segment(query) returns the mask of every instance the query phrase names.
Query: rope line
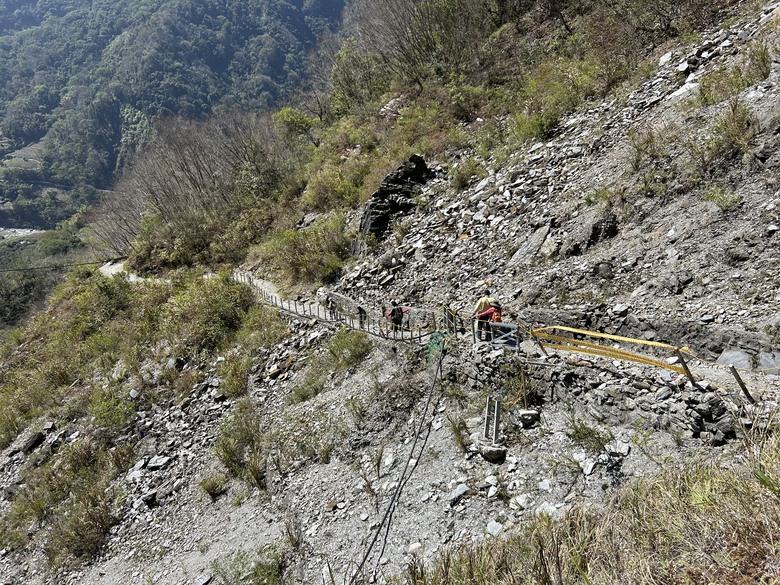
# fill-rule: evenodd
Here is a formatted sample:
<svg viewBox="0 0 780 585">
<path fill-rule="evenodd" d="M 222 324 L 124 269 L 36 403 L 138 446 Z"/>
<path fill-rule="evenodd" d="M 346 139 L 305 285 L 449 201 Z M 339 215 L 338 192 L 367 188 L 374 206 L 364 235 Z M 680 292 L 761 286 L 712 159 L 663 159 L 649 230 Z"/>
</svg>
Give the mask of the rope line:
<svg viewBox="0 0 780 585">
<path fill-rule="evenodd" d="M 382 547 L 378 555 L 372 574 L 375 575 L 386 547 L 393 516 L 404 488 L 412 476 L 418 465 L 432 429 L 433 418 L 427 424 L 427 431 L 420 447 L 418 455 L 414 457 L 416 448 L 422 436 L 429 410 L 435 412 L 443 394 L 440 391 L 432 410 L 431 406 L 437 383 L 441 381 L 441 375 L 443 359 L 446 353 L 446 346 L 442 345 L 432 382 L 420 420 L 420 424 L 415 433 L 415 437 L 407 457 L 397 485 L 392 495 L 387 507 L 361 560 L 350 579 L 350 585 L 354 584 L 355 580 L 360 576 L 379 538 L 383 531 Z"/>
</svg>

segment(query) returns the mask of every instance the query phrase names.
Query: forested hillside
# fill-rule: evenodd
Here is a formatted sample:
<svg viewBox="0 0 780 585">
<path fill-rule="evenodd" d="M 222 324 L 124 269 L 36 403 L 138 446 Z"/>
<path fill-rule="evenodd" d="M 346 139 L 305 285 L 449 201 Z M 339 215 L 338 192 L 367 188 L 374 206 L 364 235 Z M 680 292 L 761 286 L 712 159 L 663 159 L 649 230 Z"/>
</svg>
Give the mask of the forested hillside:
<svg viewBox="0 0 780 585">
<path fill-rule="evenodd" d="M 154 120 L 174 115 L 198 118 L 218 109 L 259 110 L 275 104 L 300 84 L 307 53 L 321 36 L 338 24 L 344 0 L 250 0 L 224 3 L 211 0 L 139 0 L 57 1 L 11 0 L 0 3 L 0 188 L 0 225 L 16 224 L 49 227 L 72 214 L 80 205 L 94 203 L 99 189 L 107 189 L 130 155 L 151 137 Z"/>
</svg>

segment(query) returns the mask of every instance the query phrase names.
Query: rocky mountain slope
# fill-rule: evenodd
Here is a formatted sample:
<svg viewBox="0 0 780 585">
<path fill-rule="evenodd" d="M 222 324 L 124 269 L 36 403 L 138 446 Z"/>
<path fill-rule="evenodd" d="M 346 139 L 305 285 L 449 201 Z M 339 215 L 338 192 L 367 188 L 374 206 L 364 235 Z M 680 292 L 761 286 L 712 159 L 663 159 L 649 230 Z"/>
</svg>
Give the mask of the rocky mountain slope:
<svg viewBox="0 0 780 585">
<path fill-rule="evenodd" d="M 699 381 L 696 386 L 679 373 L 637 363 L 540 349 L 526 334 L 517 353 L 472 341 L 468 333 L 450 337 L 441 367 L 442 384 L 434 385 L 438 362 L 422 347 L 377 338 L 368 356 L 323 380 L 322 391 L 305 401 L 292 400 L 339 327 L 322 321 L 288 318 L 290 334 L 253 364 L 248 403 L 223 394 L 218 363 L 186 364 L 207 374 L 187 398 L 140 414 L 125 440 L 139 445 L 136 464 L 117 482 L 127 501 L 102 553 L 85 567 L 47 572 L 41 545 L 0 553 L 0 583 L 137 583 L 182 584 L 235 582 L 274 562 L 303 583 L 344 583 L 360 567 L 381 581 L 401 570 L 412 558 L 433 559 L 447 547 L 501 537 L 540 513 L 559 517 L 574 506 L 598 507 L 632 480 L 696 458 L 727 466 L 738 459 L 737 443 L 745 430 L 770 423 L 780 387 L 779 159 L 780 69 L 777 61 L 779 5 L 772 4 L 704 34 L 691 44 L 663 47 L 645 83 L 602 103 L 590 103 L 567 118 L 555 136 L 501 159 L 483 160 L 488 176 L 457 189 L 451 180 L 460 162 L 475 153 L 453 153 L 452 160 L 426 161 L 434 171 L 414 197 L 417 207 L 399 218 L 383 240 L 350 267 L 332 291 L 345 312 L 358 302 L 375 318 L 392 298 L 411 308 L 411 314 L 455 305 L 468 317 L 472 304 L 486 286 L 502 301 L 507 320 L 527 328 L 543 325 L 568 326 L 691 348 L 688 364 Z M 201 485 L 224 471 L 213 449 L 221 425 L 249 405 L 256 410 L 260 427 L 276 439 L 263 466 L 265 493 L 232 479 L 212 499 Z M 82 430 L 62 421 L 43 421 L 0 454 L 1 511 L 8 508 L 20 470 L 47 448 L 75 440 Z M 769 76 L 716 100 L 701 97 L 729 72 L 746 70 L 763 46 L 769 51 Z M 501 396 L 505 411 L 498 450 L 480 437 L 486 396 Z M 735 364 L 757 403 L 748 403 L 726 365 Z M 674 357 L 649 347 L 638 351 L 674 363 Z M 464 130 L 475 131 L 487 121 L 477 120 Z M 390 522 L 385 512 L 397 496 Z"/>
</svg>

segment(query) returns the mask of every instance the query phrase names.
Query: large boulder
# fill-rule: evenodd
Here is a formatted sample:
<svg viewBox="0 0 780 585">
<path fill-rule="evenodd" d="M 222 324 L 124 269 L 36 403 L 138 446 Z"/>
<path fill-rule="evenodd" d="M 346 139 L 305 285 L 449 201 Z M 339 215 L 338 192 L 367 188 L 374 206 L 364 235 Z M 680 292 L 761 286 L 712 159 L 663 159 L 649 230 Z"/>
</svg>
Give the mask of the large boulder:
<svg viewBox="0 0 780 585">
<path fill-rule="evenodd" d="M 362 233 L 373 234 L 379 241 L 384 238 L 393 220 L 409 213 L 416 207 L 414 196 L 417 191 L 432 175 L 423 158 L 418 155 L 412 155 L 409 160 L 387 176 L 367 202 L 361 222 L 360 229 Z"/>
</svg>

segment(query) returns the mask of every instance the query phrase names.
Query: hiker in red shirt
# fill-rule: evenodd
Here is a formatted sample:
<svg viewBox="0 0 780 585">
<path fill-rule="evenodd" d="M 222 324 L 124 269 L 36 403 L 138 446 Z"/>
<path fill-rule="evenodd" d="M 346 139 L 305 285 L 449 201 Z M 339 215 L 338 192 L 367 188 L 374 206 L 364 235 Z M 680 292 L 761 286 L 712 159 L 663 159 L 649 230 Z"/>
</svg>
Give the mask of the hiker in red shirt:
<svg viewBox="0 0 780 585">
<path fill-rule="evenodd" d="M 488 341 L 490 334 L 489 318 L 481 318 L 478 316 L 486 311 L 495 300 L 490 295 L 490 290 L 485 290 L 481 298 L 477 301 L 471 318 L 477 319 L 477 339 L 481 341 L 483 337 L 483 331 Z"/>
<path fill-rule="evenodd" d="M 474 317 L 480 321 L 487 323 L 491 322 L 493 323 L 502 322 L 502 308 L 499 302 L 493 299 L 486 310 L 480 313 L 477 313 Z M 488 325 L 486 332 L 486 341 L 492 341 L 492 331 Z"/>
</svg>

